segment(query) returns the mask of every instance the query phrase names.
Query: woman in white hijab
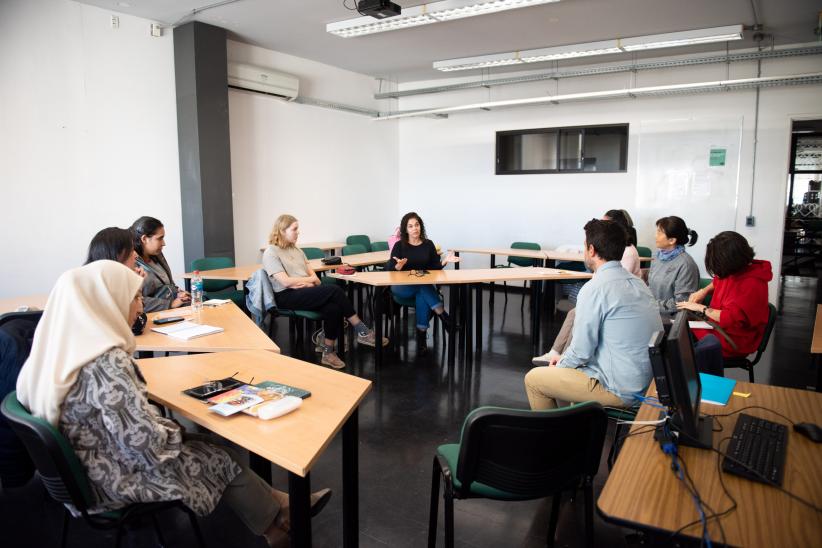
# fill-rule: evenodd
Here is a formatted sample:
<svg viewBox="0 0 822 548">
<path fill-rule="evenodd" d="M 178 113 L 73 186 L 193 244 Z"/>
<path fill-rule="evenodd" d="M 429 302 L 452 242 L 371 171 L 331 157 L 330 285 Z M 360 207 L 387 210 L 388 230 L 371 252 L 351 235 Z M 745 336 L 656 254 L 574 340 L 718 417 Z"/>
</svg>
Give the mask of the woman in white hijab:
<svg viewBox="0 0 822 548">
<path fill-rule="evenodd" d="M 131 503 L 179 500 L 200 515 L 208 515 L 223 498 L 251 531 L 264 536 L 271 545 L 287 542 L 288 523 L 287 494 L 275 490 L 241 463 L 241 459 L 228 448 L 189 438 L 174 421 L 162 417 L 158 409 L 148 402 L 145 382 L 131 356 L 136 344 L 130 326 L 142 309 L 141 276 L 118 262 L 102 260 L 68 271 L 60 277 L 51 293 L 35 334 L 31 353 L 18 378 L 17 398 L 32 413 L 58 427 L 68 440 L 86 470 L 97 504 L 92 512 L 103 512 L 121 508 Z M 323 490 L 312 497 L 312 515 L 317 514 L 330 497 L 330 490 Z"/>
</svg>

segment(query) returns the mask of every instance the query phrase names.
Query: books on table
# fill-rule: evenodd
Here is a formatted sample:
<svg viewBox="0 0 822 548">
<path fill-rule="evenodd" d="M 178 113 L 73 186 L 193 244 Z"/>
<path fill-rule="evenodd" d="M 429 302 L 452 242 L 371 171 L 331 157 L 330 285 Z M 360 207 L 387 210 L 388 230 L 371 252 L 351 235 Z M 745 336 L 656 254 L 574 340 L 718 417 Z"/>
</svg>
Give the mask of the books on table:
<svg viewBox="0 0 822 548">
<path fill-rule="evenodd" d="M 710 404 L 723 406 L 727 404 L 737 381 L 733 379 L 703 373 L 699 373 L 700 381 L 702 389 L 701 396 L 701 402 Z"/>
<path fill-rule="evenodd" d="M 152 327 L 151 330 L 160 333 L 182 340 L 188 340 L 213 334 L 225 331 L 222 327 L 212 326 L 203 324 L 199 324 L 189 321 L 182 322 L 162 327 Z"/>
<path fill-rule="evenodd" d="M 214 404 L 208 409 L 223 416 L 229 416 L 241 411 L 247 414 L 266 420 L 284 415 L 299 408 L 302 404 L 302 398 L 287 393 L 282 387 L 291 388 L 277 383 L 271 383 L 278 386 L 262 386 L 244 385 L 207 399 L 207 403 Z"/>
</svg>

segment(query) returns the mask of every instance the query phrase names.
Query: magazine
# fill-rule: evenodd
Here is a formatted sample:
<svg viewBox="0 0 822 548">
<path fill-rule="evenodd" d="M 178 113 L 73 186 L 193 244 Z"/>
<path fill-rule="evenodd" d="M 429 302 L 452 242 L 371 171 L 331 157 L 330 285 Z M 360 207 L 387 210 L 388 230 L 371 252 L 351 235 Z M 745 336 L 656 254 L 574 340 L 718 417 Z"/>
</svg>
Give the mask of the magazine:
<svg viewBox="0 0 822 548">
<path fill-rule="evenodd" d="M 208 409 L 223 416 L 229 416 L 261 403 L 265 400 L 258 395 L 259 389 L 253 386 L 247 385 L 246 384 L 208 399 L 207 402 L 213 405 Z"/>
</svg>

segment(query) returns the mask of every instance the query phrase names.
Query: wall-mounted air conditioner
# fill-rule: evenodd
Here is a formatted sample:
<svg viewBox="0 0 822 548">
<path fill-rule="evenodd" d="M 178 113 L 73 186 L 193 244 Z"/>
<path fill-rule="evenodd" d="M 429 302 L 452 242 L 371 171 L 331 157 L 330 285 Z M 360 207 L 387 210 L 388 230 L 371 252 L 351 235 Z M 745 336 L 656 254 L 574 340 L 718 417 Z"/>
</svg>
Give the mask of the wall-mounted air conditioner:
<svg viewBox="0 0 822 548">
<path fill-rule="evenodd" d="M 240 63 L 228 62 L 228 85 L 231 87 L 268 94 L 289 100 L 293 100 L 298 96 L 299 86 L 299 79 L 295 76 L 261 67 Z"/>
</svg>

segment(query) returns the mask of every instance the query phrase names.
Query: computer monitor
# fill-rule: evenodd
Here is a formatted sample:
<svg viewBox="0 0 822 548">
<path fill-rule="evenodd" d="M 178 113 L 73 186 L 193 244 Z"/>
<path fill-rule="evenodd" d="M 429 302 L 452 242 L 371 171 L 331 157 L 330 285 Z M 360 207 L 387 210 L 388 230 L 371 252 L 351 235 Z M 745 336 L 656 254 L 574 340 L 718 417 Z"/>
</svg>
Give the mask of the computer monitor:
<svg viewBox="0 0 822 548">
<path fill-rule="evenodd" d="M 712 447 L 712 417 L 699 417 L 699 408 L 701 396 L 701 385 L 690 334 L 687 311 L 680 311 L 676 316 L 667 334 L 663 331 L 655 333 L 651 341 L 649 352 L 659 400 L 667 409 L 672 429 L 679 433 L 678 440 L 683 445 L 708 448 Z"/>
</svg>

